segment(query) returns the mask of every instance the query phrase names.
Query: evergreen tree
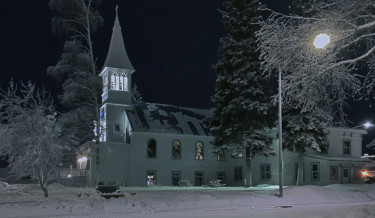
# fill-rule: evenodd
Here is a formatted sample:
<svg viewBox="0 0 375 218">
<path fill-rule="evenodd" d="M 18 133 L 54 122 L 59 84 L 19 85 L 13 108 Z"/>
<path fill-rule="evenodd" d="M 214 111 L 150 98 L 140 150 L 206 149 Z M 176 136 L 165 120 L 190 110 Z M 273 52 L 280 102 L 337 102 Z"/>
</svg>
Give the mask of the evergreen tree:
<svg viewBox="0 0 375 218">
<path fill-rule="evenodd" d="M 52 29 L 54 33 L 66 36 L 67 40 L 65 43 L 63 52 L 57 64 L 48 68 L 47 73 L 54 78 L 62 82 L 63 93 L 60 97 L 60 102 L 65 110 L 61 118 L 64 125 L 64 130 L 69 133 L 73 133 L 79 139 L 81 144 L 94 139 L 98 141 L 100 134 L 95 135 L 93 131 L 95 121 L 99 120 L 100 97 L 101 91 L 101 79 L 99 78 L 95 62 L 92 40 L 92 36 L 101 25 L 103 23 L 103 19 L 95 8 L 100 4 L 101 0 L 50 0 L 49 4 L 52 11 L 56 13 L 52 20 Z"/>
<path fill-rule="evenodd" d="M 298 165 L 296 185 L 303 185 L 303 177 L 304 173 L 303 158 L 306 149 L 311 149 L 321 153 L 324 153 L 328 151 L 329 142 L 327 137 L 328 133 L 327 127 L 331 120 L 331 116 L 323 111 L 316 111 L 312 112 L 302 111 L 301 108 L 285 107 L 283 109 L 283 149 L 286 149 L 292 152 L 298 152 Z"/>
<path fill-rule="evenodd" d="M 211 122 L 211 131 L 215 138 L 214 142 L 215 152 L 220 153 L 226 150 L 233 153 L 246 151 L 246 182 L 245 186 L 248 187 L 252 185 L 251 176 L 251 158 L 257 155 L 267 155 L 275 153 L 270 147 L 273 140 L 269 133 L 269 128 L 271 125 L 271 121 L 269 113 L 270 99 L 266 91 L 265 85 L 267 81 L 260 70 L 259 55 L 257 51 L 257 44 L 254 33 L 259 29 L 258 22 L 260 18 L 258 12 L 259 1 L 255 0 L 229 0 L 224 2 L 225 10 L 221 11 L 224 25 L 228 32 L 227 36 L 220 39 L 219 55 L 218 62 L 214 66 L 217 76 L 214 96 L 211 98 L 214 104 L 213 115 Z"/>
</svg>

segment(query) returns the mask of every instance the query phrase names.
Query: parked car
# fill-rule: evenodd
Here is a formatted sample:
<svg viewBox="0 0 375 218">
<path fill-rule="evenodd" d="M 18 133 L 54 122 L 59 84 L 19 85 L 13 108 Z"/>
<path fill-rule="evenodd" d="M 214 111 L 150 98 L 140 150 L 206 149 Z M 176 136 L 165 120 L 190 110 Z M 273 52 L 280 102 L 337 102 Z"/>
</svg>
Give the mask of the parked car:
<svg viewBox="0 0 375 218">
<path fill-rule="evenodd" d="M 374 183 L 375 181 L 375 167 L 368 167 L 361 171 L 361 176 L 364 182 L 370 184 Z"/>
</svg>

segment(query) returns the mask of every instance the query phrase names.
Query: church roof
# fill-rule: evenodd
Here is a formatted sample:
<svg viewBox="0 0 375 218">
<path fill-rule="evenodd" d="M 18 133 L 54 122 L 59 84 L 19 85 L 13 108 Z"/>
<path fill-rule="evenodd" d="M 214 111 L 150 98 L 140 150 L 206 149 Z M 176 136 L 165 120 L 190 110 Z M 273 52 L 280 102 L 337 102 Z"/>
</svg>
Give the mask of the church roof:
<svg viewBox="0 0 375 218">
<path fill-rule="evenodd" d="M 127 115 L 131 123 L 133 133 L 134 132 L 144 132 L 167 133 L 182 134 L 195 135 L 210 136 L 208 122 L 205 120 L 211 115 L 209 110 L 189 108 L 170 105 L 151 103 L 142 102 L 134 105 L 134 111 L 127 111 Z"/>
<path fill-rule="evenodd" d="M 117 12 L 118 8 L 116 6 L 116 16 L 111 39 L 110 45 L 106 59 L 104 65 L 104 67 L 109 67 L 113 68 L 126 69 L 134 71 L 134 69 L 129 59 L 126 51 L 124 42 L 118 17 L 118 13 Z"/>
</svg>

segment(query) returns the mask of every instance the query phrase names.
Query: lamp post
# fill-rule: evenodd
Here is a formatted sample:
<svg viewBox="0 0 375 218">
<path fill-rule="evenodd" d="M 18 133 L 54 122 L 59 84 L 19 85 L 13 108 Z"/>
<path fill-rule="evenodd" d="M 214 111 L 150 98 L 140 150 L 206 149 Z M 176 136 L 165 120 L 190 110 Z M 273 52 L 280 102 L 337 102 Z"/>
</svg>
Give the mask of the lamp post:
<svg viewBox="0 0 375 218">
<path fill-rule="evenodd" d="M 282 140 L 282 71 L 280 68 L 278 72 L 279 73 L 278 77 L 279 81 L 279 94 L 278 92 L 279 98 L 279 127 L 279 197 L 282 198 L 283 196 L 283 171 L 284 165 L 283 161 Z M 315 37 L 313 44 L 317 49 L 322 49 L 326 47 L 330 42 L 330 36 L 326 34 L 322 33 Z M 372 126 L 372 124 L 368 123 L 367 123 L 363 125 L 366 126 Z"/>
</svg>

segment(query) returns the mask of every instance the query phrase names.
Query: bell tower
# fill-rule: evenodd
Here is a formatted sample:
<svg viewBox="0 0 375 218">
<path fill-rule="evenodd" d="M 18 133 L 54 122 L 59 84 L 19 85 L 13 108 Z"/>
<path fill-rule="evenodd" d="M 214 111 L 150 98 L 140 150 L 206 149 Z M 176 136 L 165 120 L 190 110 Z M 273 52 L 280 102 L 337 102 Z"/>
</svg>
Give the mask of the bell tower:
<svg viewBox="0 0 375 218">
<path fill-rule="evenodd" d="M 112 35 L 108 52 L 103 68 L 99 76 L 103 77 L 102 78 L 103 84 L 102 104 L 109 103 L 127 105 L 131 106 L 131 76 L 135 71 L 129 59 L 126 51 L 124 42 L 118 17 L 118 6 L 116 6 L 116 15 Z"/>
<path fill-rule="evenodd" d="M 102 103 L 100 111 L 100 124 L 102 131 L 99 139 L 103 142 L 129 142 L 129 132 L 131 132 L 131 128 L 127 118 L 126 112 L 133 109 L 132 101 L 131 84 L 132 80 L 131 76 L 135 71 L 129 59 L 126 51 L 124 42 L 118 17 L 118 8 L 116 5 L 116 15 L 109 48 L 107 56 L 102 70 L 99 76 L 101 76 L 103 84 Z"/>
</svg>

